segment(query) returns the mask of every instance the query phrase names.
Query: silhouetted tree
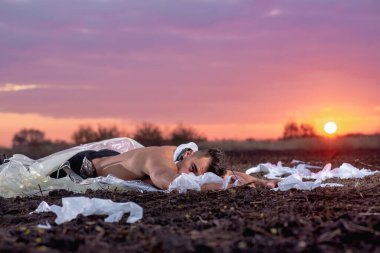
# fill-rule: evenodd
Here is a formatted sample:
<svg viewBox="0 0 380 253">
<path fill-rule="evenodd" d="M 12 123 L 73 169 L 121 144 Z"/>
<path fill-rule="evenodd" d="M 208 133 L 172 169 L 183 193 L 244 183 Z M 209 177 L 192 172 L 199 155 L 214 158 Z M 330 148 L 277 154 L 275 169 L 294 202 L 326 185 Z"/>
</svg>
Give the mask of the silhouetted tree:
<svg viewBox="0 0 380 253">
<path fill-rule="evenodd" d="M 97 140 L 97 134 L 95 130 L 90 126 L 85 126 L 81 125 L 83 126 L 79 126 L 79 129 L 73 133 L 72 138 L 75 144 L 81 144 L 93 142 Z"/>
<path fill-rule="evenodd" d="M 175 145 L 177 145 L 188 142 L 192 141 L 197 142 L 206 141 L 207 139 L 196 131 L 196 130 L 190 127 L 186 127 L 181 124 L 179 124 L 171 133 L 170 138 L 170 142 Z"/>
<path fill-rule="evenodd" d="M 164 144 L 164 140 L 162 132 L 159 127 L 149 122 L 144 122 L 136 128 L 136 130 L 133 136 L 134 139 L 140 143 L 145 146 L 158 146 Z"/>
<path fill-rule="evenodd" d="M 12 143 L 12 153 L 20 153 L 28 156 L 32 158 L 37 159 L 51 154 L 64 149 L 67 149 L 69 146 L 66 142 L 58 140 L 56 141 L 52 141 L 45 138 L 45 133 L 39 130 L 35 129 L 22 129 L 13 136 Z"/>
<path fill-rule="evenodd" d="M 316 137 L 317 135 L 313 126 L 306 124 L 303 123 L 298 126 L 297 123 L 293 122 L 289 122 L 284 126 L 283 139 L 287 139 L 304 138 Z"/>
<path fill-rule="evenodd" d="M 12 146 L 13 148 L 21 146 L 37 146 L 41 145 L 48 140 L 45 139 L 45 133 L 39 130 L 35 129 L 23 129 L 21 130 L 15 134 L 12 140 Z"/>
<path fill-rule="evenodd" d="M 294 122 L 289 122 L 284 126 L 283 139 L 289 139 L 298 138 L 299 136 L 299 132 L 298 125 Z"/>
<path fill-rule="evenodd" d="M 101 140 L 109 139 L 114 138 L 120 137 L 124 135 L 122 131 L 120 130 L 115 126 L 107 127 L 109 128 L 102 126 L 98 126 L 97 135 L 98 139 Z"/>
<path fill-rule="evenodd" d="M 314 127 L 308 124 L 304 124 L 304 123 L 299 126 L 299 137 L 301 138 L 305 138 L 316 137 L 317 135 L 315 131 Z"/>
<path fill-rule="evenodd" d="M 73 133 L 72 138 L 75 144 L 82 144 L 94 142 L 103 140 L 108 139 L 119 137 L 123 135 L 123 132 L 120 130 L 115 126 L 109 127 L 101 126 L 99 125 L 97 130 L 94 129 L 90 126 L 82 126 L 84 125 L 80 126 L 78 130 Z"/>
</svg>

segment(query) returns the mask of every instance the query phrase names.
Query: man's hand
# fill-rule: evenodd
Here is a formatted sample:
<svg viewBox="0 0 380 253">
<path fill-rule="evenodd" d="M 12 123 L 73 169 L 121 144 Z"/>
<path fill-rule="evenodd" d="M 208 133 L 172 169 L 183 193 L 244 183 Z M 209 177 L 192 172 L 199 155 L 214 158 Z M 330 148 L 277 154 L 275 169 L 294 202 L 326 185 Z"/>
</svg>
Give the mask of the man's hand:
<svg viewBox="0 0 380 253">
<path fill-rule="evenodd" d="M 203 184 L 201 187 L 201 191 L 214 190 L 223 190 L 223 185 L 218 183 L 206 183 L 208 184 Z"/>
<path fill-rule="evenodd" d="M 243 178 L 239 176 L 235 175 L 232 175 L 229 183 L 227 187 L 227 188 L 231 188 L 239 186 L 248 185 L 249 187 L 256 188 L 255 184 L 253 182 L 251 183 L 247 181 Z"/>
<path fill-rule="evenodd" d="M 244 173 L 233 171 L 228 170 L 225 176 L 224 175 L 225 180 L 227 176 L 232 176 L 233 180 L 231 188 L 232 186 L 233 188 L 233 183 L 237 180 L 239 180 L 237 186 L 245 185 L 249 185 L 251 187 L 255 188 L 256 186 L 270 188 L 270 189 L 275 188 L 280 180 L 267 180 L 259 179 L 255 177 L 248 175 Z M 229 183 L 229 187 L 230 189 L 230 185 Z"/>
<path fill-rule="evenodd" d="M 275 179 L 273 180 L 266 180 L 265 185 L 266 187 L 271 189 L 273 188 L 275 188 L 279 185 L 277 185 L 279 181 L 280 181 L 282 180 Z"/>
</svg>

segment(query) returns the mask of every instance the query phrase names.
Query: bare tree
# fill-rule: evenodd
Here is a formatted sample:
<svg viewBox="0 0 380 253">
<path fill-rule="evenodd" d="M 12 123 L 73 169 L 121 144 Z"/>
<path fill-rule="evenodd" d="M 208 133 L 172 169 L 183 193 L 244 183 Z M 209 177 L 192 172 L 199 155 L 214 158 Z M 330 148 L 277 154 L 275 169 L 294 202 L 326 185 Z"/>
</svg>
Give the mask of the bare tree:
<svg viewBox="0 0 380 253">
<path fill-rule="evenodd" d="M 299 136 L 299 129 L 297 123 L 293 122 L 289 122 L 284 126 L 283 139 L 291 139 L 298 138 Z"/>
<path fill-rule="evenodd" d="M 165 140 L 164 140 L 162 132 L 160 128 L 152 123 L 148 122 L 145 122 L 140 125 L 137 128 L 133 136 L 135 140 L 141 143 L 142 145 L 147 146 L 156 146 L 163 145 Z"/>
<path fill-rule="evenodd" d="M 123 136 L 123 132 L 120 130 L 115 126 L 107 127 L 99 125 L 97 130 L 94 129 L 90 126 L 82 126 L 84 125 L 80 126 L 78 130 L 73 133 L 72 138 L 75 144 L 81 144 L 99 141 L 118 137 Z"/>
<path fill-rule="evenodd" d="M 95 130 L 90 126 L 88 126 L 80 125 L 78 130 L 73 133 L 72 138 L 75 144 L 82 144 L 96 141 L 97 139 L 97 134 Z"/>
<path fill-rule="evenodd" d="M 311 125 L 302 123 L 299 127 L 299 137 L 304 138 L 316 137 L 317 135 L 313 126 Z"/>
<path fill-rule="evenodd" d="M 53 141 L 45 138 L 45 133 L 40 130 L 34 129 L 23 129 L 16 133 L 13 138 L 12 143 L 12 151 L 10 152 L 17 153 L 21 153 L 35 159 L 37 159 L 67 148 L 70 146 L 67 143 L 61 140 L 57 140 Z"/>
<path fill-rule="evenodd" d="M 188 142 L 192 141 L 197 142 L 206 141 L 207 139 L 196 131 L 196 130 L 190 127 L 185 127 L 184 125 L 180 124 L 172 131 L 170 138 L 170 142 L 173 144 L 177 145 Z"/>
<path fill-rule="evenodd" d="M 102 140 L 114 138 L 120 137 L 125 135 L 122 131 L 115 126 L 107 127 L 109 128 L 102 126 L 98 126 L 97 134 L 97 138 L 100 140 Z"/>
<path fill-rule="evenodd" d="M 35 129 L 23 129 L 21 130 L 15 134 L 12 140 L 12 145 L 13 147 L 24 146 L 36 146 L 41 145 L 46 141 L 45 137 L 45 133 L 39 130 Z"/>
<path fill-rule="evenodd" d="M 298 126 L 296 122 L 289 122 L 284 126 L 283 139 L 308 138 L 313 137 L 315 137 L 317 136 L 316 132 L 313 126 L 308 124 L 303 123 Z"/>
</svg>

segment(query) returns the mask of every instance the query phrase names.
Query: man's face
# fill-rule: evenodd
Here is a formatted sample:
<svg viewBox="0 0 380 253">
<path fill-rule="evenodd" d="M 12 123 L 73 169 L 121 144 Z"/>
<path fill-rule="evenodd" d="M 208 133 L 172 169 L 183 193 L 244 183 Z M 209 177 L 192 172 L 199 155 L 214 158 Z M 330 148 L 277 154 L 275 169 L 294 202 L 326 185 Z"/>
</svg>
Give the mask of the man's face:
<svg viewBox="0 0 380 253">
<path fill-rule="evenodd" d="M 191 151 L 187 151 L 184 156 L 183 160 L 177 163 L 179 173 L 193 173 L 198 176 L 203 174 L 208 171 L 208 167 L 210 163 L 212 157 L 208 157 L 200 154 L 201 153 Z"/>
</svg>

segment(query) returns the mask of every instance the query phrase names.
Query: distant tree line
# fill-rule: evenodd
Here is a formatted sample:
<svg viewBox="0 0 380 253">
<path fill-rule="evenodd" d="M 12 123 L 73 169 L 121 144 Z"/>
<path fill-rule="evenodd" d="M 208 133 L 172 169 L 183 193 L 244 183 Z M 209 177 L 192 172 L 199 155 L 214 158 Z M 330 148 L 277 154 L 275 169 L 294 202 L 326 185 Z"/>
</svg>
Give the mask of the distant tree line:
<svg viewBox="0 0 380 253">
<path fill-rule="evenodd" d="M 17 153 L 24 154 L 32 158 L 39 158 L 50 154 L 70 147 L 70 146 L 67 142 L 59 140 L 53 141 L 45 138 L 45 133 L 39 130 L 35 129 L 22 129 L 13 136 L 12 143 L 12 152 Z"/>
<path fill-rule="evenodd" d="M 70 143 L 60 140 L 50 140 L 46 138 L 45 133 L 40 130 L 34 129 L 23 129 L 16 133 L 12 140 L 12 152 L 25 154 L 33 158 L 39 158 L 64 149 L 77 145 L 99 141 L 114 138 L 127 136 L 132 138 L 139 142 L 145 146 L 176 145 L 192 141 L 197 142 L 203 142 L 208 140 L 194 128 L 185 126 L 181 124 L 177 125 L 172 131 L 166 133 L 158 126 L 149 122 L 145 122 L 137 126 L 136 130 L 131 134 L 127 133 L 115 126 L 106 127 L 101 125 L 94 127 L 87 125 L 81 125 L 72 135 Z M 282 139 L 287 140 L 292 139 L 309 138 L 318 137 L 313 126 L 304 123 L 298 124 L 294 122 L 288 122 L 284 127 Z"/>
<path fill-rule="evenodd" d="M 82 125 L 72 134 L 71 143 L 59 140 L 55 141 L 50 140 L 45 137 L 45 133 L 40 130 L 34 129 L 23 129 L 15 134 L 12 140 L 12 149 L 14 153 L 21 153 L 29 156 L 33 158 L 39 158 L 72 146 L 125 136 L 133 138 L 144 146 L 177 145 L 191 141 L 198 142 L 207 141 L 206 137 L 201 134 L 195 129 L 179 124 L 166 136 L 164 134 L 160 127 L 152 123 L 144 122 L 136 128 L 135 132 L 131 134 L 128 134 L 115 126 L 108 127 L 99 125 L 96 129 L 88 125 Z"/>
<path fill-rule="evenodd" d="M 126 136 L 130 137 L 142 144 L 142 145 L 147 146 L 173 145 L 177 145 L 186 142 L 193 141 L 197 142 L 206 141 L 207 139 L 196 130 L 190 127 L 187 127 L 181 124 L 176 127 L 170 132 L 168 137 L 165 137 L 163 131 L 156 125 L 147 121 L 136 127 L 135 133 L 128 134 L 122 131 L 115 126 L 110 127 L 98 126 L 97 130 L 89 126 L 80 126 L 78 130 L 72 135 L 72 139 L 75 144 L 81 144 L 119 137 Z"/>
</svg>

